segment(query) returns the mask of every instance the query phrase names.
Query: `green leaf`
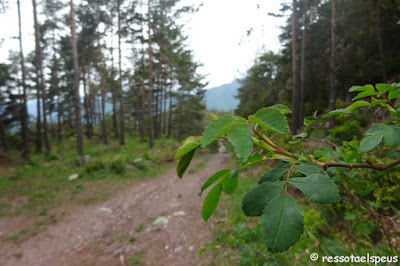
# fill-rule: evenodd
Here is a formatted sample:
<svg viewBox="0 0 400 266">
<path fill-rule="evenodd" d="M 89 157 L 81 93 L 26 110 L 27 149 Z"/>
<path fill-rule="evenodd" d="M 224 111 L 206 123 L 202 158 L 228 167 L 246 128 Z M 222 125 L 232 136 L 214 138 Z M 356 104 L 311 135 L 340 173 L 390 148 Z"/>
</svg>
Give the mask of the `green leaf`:
<svg viewBox="0 0 400 266">
<path fill-rule="evenodd" d="M 353 86 L 349 88 L 349 92 L 359 91 L 359 89 L 363 86 Z"/>
<path fill-rule="evenodd" d="M 183 141 L 182 145 L 179 147 L 174 157 L 175 159 L 180 157 L 186 154 L 192 150 L 196 148 L 200 145 L 201 141 L 201 137 L 196 137 L 192 136 Z"/>
<path fill-rule="evenodd" d="M 222 183 L 222 188 L 223 192 L 229 195 L 233 194 L 236 190 L 238 186 L 238 175 L 233 176 L 235 177 L 229 177 L 229 176 L 224 179 Z"/>
<path fill-rule="evenodd" d="M 263 157 L 259 152 L 255 152 L 255 153 L 251 155 L 248 159 L 248 162 L 254 162 L 259 161 L 263 159 Z"/>
<path fill-rule="evenodd" d="M 375 91 L 366 91 L 359 93 L 357 96 L 352 99 L 353 101 L 363 98 L 371 96 L 375 96 L 380 94 L 379 93 Z"/>
<path fill-rule="evenodd" d="M 400 96 L 400 90 L 393 90 L 395 91 L 391 91 L 388 96 L 389 101 L 390 100 L 396 98 Z"/>
<path fill-rule="evenodd" d="M 376 88 L 380 93 L 384 93 L 388 91 L 392 88 L 392 85 L 383 83 L 379 83 L 375 85 Z"/>
<path fill-rule="evenodd" d="M 360 92 L 374 91 L 375 90 L 373 86 L 370 84 L 366 84 L 368 85 L 360 86 L 352 86 L 349 90 L 349 92 L 359 91 Z"/>
<path fill-rule="evenodd" d="M 386 131 L 385 131 L 383 135 L 383 139 L 384 143 L 390 146 L 395 147 L 399 145 L 400 145 L 400 128 L 396 127 L 388 127 Z"/>
<path fill-rule="evenodd" d="M 246 194 L 243 199 L 242 210 L 246 216 L 258 216 L 262 215 L 262 213 L 267 203 L 273 198 L 280 194 L 283 188 L 283 182 L 269 182 L 267 181 L 257 186 L 248 192 Z"/>
<path fill-rule="evenodd" d="M 321 174 L 312 174 L 314 175 L 309 175 L 305 177 L 298 177 L 290 179 L 289 183 L 295 186 L 303 192 L 306 197 L 313 201 L 317 203 L 334 203 L 339 201 L 340 199 L 339 191 L 336 185 L 331 178 L 325 175 Z"/>
<path fill-rule="evenodd" d="M 274 182 L 280 178 L 290 167 L 291 164 L 289 162 L 281 161 L 273 170 L 268 172 L 261 177 L 258 183 L 259 184 L 260 184 L 266 181 Z"/>
<path fill-rule="evenodd" d="M 301 165 L 297 165 L 293 168 L 307 176 L 308 175 L 317 174 L 321 174 L 323 169 L 321 166 L 315 163 L 307 161 L 300 161 L 299 164 Z"/>
<path fill-rule="evenodd" d="M 300 139 L 305 138 L 309 135 L 305 132 L 298 134 L 293 136 L 293 140 L 294 139 L 302 138 Z"/>
<path fill-rule="evenodd" d="M 383 103 L 385 103 L 388 101 L 384 100 L 379 100 L 373 99 L 373 100 L 370 105 L 372 107 L 374 107 Z"/>
<path fill-rule="evenodd" d="M 258 124 L 264 127 L 283 134 L 290 134 L 290 133 L 286 117 L 279 111 L 275 109 L 271 108 L 263 108 L 256 112 L 256 114 L 249 116 L 249 120 Z"/>
<path fill-rule="evenodd" d="M 381 133 L 388 129 L 388 126 L 384 124 L 374 124 L 374 126 L 373 124 L 365 134 L 366 135 L 373 135 Z"/>
<path fill-rule="evenodd" d="M 266 244 L 270 251 L 275 252 L 283 252 L 296 243 L 299 239 L 303 231 L 304 220 L 303 215 L 295 199 L 286 194 L 280 194 L 267 203 L 260 221 Z"/>
<path fill-rule="evenodd" d="M 204 131 L 201 141 L 201 145 L 203 148 L 207 146 L 211 143 L 218 139 L 221 136 L 228 132 L 229 128 L 232 126 L 233 122 L 239 119 L 239 118 L 232 116 L 225 115 L 215 120 L 214 120 L 208 125 Z"/>
<path fill-rule="evenodd" d="M 270 107 L 279 111 L 283 114 L 289 114 L 291 113 L 291 109 L 287 106 L 282 104 L 276 104 Z"/>
<path fill-rule="evenodd" d="M 222 191 L 222 184 L 219 183 L 210 190 L 205 199 L 204 202 L 202 210 L 202 216 L 205 221 L 207 221 L 215 211 L 219 203 Z"/>
<path fill-rule="evenodd" d="M 204 184 L 201 188 L 201 192 L 200 191 L 199 196 L 201 196 L 201 194 L 204 190 L 211 186 L 213 183 L 222 178 L 226 176 L 231 174 L 232 171 L 227 169 L 224 169 L 219 171 L 210 177 Z"/>
<path fill-rule="evenodd" d="M 350 112 L 354 112 L 359 109 L 363 107 L 371 105 L 370 104 L 370 103 L 365 101 L 359 100 L 361 101 L 357 101 L 352 104 L 345 109 L 351 110 L 350 111 Z"/>
<path fill-rule="evenodd" d="M 350 110 L 346 109 L 335 109 L 337 110 L 333 110 L 323 116 L 322 117 L 322 118 L 326 118 L 332 116 L 343 114 L 350 114 Z"/>
<path fill-rule="evenodd" d="M 187 169 L 188 168 L 193 157 L 197 148 L 195 148 L 186 154 L 180 157 L 178 163 L 176 171 L 178 176 L 181 178 L 182 178 Z"/>
<path fill-rule="evenodd" d="M 248 125 L 240 123 L 237 123 L 232 126 L 227 135 L 227 137 L 229 141 L 232 145 L 235 153 L 242 163 L 246 162 L 251 153 L 253 149 L 253 142 L 252 137 L 253 133 L 251 124 Z"/>
<path fill-rule="evenodd" d="M 382 140 L 383 134 L 384 133 L 380 133 L 376 134 L 369 136 L 366 137 L 361 140 L 359 147 L 360 152 L 366 152 L 374 148 L 378 145 L 379 145 Z"/>
</svg>

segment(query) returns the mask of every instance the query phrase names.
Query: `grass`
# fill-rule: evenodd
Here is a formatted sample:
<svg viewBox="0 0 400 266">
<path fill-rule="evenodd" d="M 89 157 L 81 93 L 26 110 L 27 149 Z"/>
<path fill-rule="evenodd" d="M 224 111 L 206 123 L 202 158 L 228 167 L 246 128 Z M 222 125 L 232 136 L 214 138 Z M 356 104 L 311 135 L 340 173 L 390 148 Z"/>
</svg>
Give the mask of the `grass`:
<svg viewBox="0 0 400 266">
<path fill-rule="evenodd" d="M 35 218 L 32 227 L 39 227 L 53 222 L 59 218 L 53 211 L 58 207 L 66 204 L 73 205 L 84 205 L 104 201 L 112 194 L 129 184 L 134 180 L 157 176 L 172 165 L 174 152 L 180 143 L 168 138 L 156 139 L 154 147 L 150 149 L 147 143 L 143 143 L 132 137 L 127 137 L 125 146 L 119 146 L 115 139 L 108 145 L 85 139 L 84 146 L 84 154 L 87 158 L 86 162 L 80 160 L 75 151 L 75 138 L 70 138 L 58 143 L 54 143 L 52 147 L 52 153 L 49 157 L 42 154 L 32 154 L 31 160 L 26 165 L 0 166 L 0 217 L 7 216 L 24 215 Z M 71 174 L 79 174 L 78 178 L 72 181 L 68 179 Z M 21 240 L 21 236 L 13 237 Z"/>
<path fill-rule="evenodd" d="M 136 226 L 134 230 L 136 231 L 134 232 L 140 232 L 144 230 L 145 228 L 145 224 L 141 224 L 137 226 Z"/>
<path fill-rule="evenodd" d="M 131 265 L 139 265 L 144 263 L 141 260 L 142 255 L 146 252 L 143 250 L 138 250 L 140 251 L 136 251 L 133 256 L 127 258 L 127 262 Z"/>
<path fill-rule="evenodd" d="M 202 161 L 203 162 L 200 162 L 194 167 L 188 171 L 189 174 L 193 174 L 202 169 L 207 165 L 206 162 Z"/>
</svg>

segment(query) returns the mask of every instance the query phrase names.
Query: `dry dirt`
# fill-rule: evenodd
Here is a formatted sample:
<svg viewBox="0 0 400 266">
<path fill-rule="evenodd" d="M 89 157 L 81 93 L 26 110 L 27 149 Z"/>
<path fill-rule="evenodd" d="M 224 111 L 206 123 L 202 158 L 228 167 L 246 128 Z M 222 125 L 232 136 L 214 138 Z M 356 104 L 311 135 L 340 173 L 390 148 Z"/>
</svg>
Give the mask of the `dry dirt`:
<svg viewBox="0 0 400 266">
<path fill-rule="evenodd" d="M 86 206 L 65 206 L 67 215 L 63 220 L 49 226 L 43 231 L 17 244 L 10 241 L 0 241 L 0 265 L 38 265 L 42 266 L 53 265 L 124 265 L 135 264 L 158 265 L 201 265 L 208 264 L 213 258 L 209 251 L 199 256 L 199 249 L 212 240 L 213 226 L 211 222 L 204 222 L 201 216 L 201 210 L 205 193 L 202 198 L 197 196 L 201 186 L 207 178 L 217 171 L 223 168 L 227 161 L 228 154 L 222 153 L 208 157 L 194 160 L 192 167 L 202 161 L 206 162 L 206 166 L 191 174 L 187 173 L 182 181 L 176 176 L 174 167 L 160 177 L 138 181 L 120 191 L 104 202 L 98 204 Z M 0 232 L 6 232 L 11 228 L 15 229 L 24 224 L 24 217 L 3 217 L 0 221 Z"/>
</svg>

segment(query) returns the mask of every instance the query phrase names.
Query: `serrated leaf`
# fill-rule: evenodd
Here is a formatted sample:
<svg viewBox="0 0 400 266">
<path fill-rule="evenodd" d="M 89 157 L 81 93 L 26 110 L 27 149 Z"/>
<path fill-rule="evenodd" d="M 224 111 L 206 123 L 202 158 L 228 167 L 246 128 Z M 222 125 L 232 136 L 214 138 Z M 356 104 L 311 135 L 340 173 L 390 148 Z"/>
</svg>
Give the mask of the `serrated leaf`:
<svg viewBox="0 0 400 266">
<path fill-rule="evenodd" d="M 380 94 L 379 93 L 375 91 L 366 91 L 359 93 L 357 96 L 352 99 L 352 101 L 353 101 L 363 98 L 371 96 L 375 96 Z"/>
<path fill-rule="evenodd" d="M 274 169 L 268 172 L 261 177 L 258 183 L 259 184 L 260 184 L 266 181 L 274 182 L 280 178 L 283 174 L 287 172 L 287 171 L 290 167 L 290 163 L 288 162 L 282 161 L 278 163 L 278 164 Z"/>
<path fill-rule="evenodd" d="M 392 85 L 383 83 L 379 83 L 375 85 L 376 88 L 380 93 L 384 93 L 388 91 L 392 88 Z"/>
<path fill-rule="evenodd" d="M 352 86 L 349 90 L 349 92 L 353 92 L 355 91 L 360 92 L 373 91 L 375 90 L 373 86 L 370 84 L 366 84 L 368 85 L 360 86 Z"/>
<path fill-rule="evenodd" d="M 383 134 L 384 133 L 378 133 L 373 135 L 365 137 L 361 140 L 359 147 L 360 152 L 366 152 L 374 148 L 378 145 L 379 145 L 382 140 Z"/>
<path fill-rule="evenodd" d="M 336 184 L 332 180 L 331 178 L 325 175 L 321 174 L 312 174 L 314 175 L 309 175 L 305 177 L 298 177 L 289 179 L 289 183 L 293 185 L 302 191 L 307 198 L 317 203 L 334 203 L 339 201 L 340 199 L 339 191 Z"/>
<path fill-rule="evenodd" d="M 283 188 L 283 182 L 269 182 L 267 181 L 257 186 L 248 192 L 246 194 L 243 199 L 242 210 L 246 216 L 258 216 L 262 215 L 262 213 L 267 203 L 273 198 L 280 194 Z"/>
<path fill-rule="evenodd" d="M 315 163 L 307 161 L 300 161 L 298 166 L 297 164 L 294 168 L 295 169 L 300 172 L 307 176 L 308 175 L 317 174 L 321 174 L 323 169 L 321 166 Z"/>
<path fill-rule="evenodd" d="M 227 169 L 224 169 L 219 171 L 210 177 L 204 184 L 201 188 L 201 192 L 199 194 L 201 197 L 201 193 L 206 189 L 209 187 L 218 180 L 226 176 L 231 174 L 232 171 Z"/>
<path fill-rule="evenodd" d="M 373 124 L 365 134 L 366 135 L 374 135 L 379 133 L 383 133 L 386 129 L 387 131 L 388 126 L 384 124 L 374 124 L 374 126 Z"/>
<path fill-rule="evenodd" d="M 220 184 L 218 184 L 212 188 L 205 198 L 202 210 L 202 216 L 205 221 L 207 221 L 215 211 L 219 203 L 222 191 L 222 184 L 218 183 Z"/>
<path fill-rule="evenodd" d="M 290 133 L 286 117 L 279 111 L 275 109 L 271 108 L 264 108 L 259 110 L 253 115 L 249 116 L 249 120 L 258 124 L 264 127 L 283 134 L 290 134 Z"/>
<path fill-rule="evenodd" d="M 182 178 L 187 169 L 188 168 L 193 157 L 197 148 L 195 148 L 186 154 L 180 157 L 178 163 L 176 171 L 178 176 L 181 178 Z"/>
<path fill-rule="evenodd" d="M 287 106 L 282 104 L 276 104 L 270 107 L 279 111 L 283 114 L 289 114 L 291 113 L 291 109 Z"/>
<path fill-rule="evenodd" d="M 350 105 L 351 106 L 349 106 L 345 108 L 351 111 L 349 112 L 354 112 L 359 109 L 363 107 L 371 105 L 370 104 L 370 103 L 365 101 L 359 100 L 361 101 L 357 101 Z"/>
<path fill-rule="evenodd" d="M 280 194 L 267 203 L 260 221 L 265 241 L 269 251 L 276 252 L 282 252 L 286 250 L 298 241 L 303 231 L 304 220 L 303 215 L 295 199 L 286 194 Z"/>
<path fill-rule="evenodd" d="M 348 91 L 351 92 L 357 91 L 363 86 L 354 86 L 350 87 Z"/>
<path fill-rule="evenodd" d="M 383 135 L 383 139 L 384 143 L 388 145 L 394 147 L 398 147 L 396 146 L 400 145 L 400 128 L 396 127 L 388 127 L 385 131 Z"/>
<path fill-rule="evenodd" d="M 344 114 L 350 114 L 350 110 L 346 109 L 335 109 L 337 110 L 333 110 L 329 112 L 323 116 L 322 117 L 322 118 L 326 118 L 332 116 Z"/>
<path fill-rule="evenodd" d="M 263 159 L 263 157 L 259 152 L 255 152 L 255 153 L 251 155 L 248 159 L 248 162 L 254 162 L 259 161 Z"/>
<path fill-rule="evenodd" d="M 388 96 L 389 101 L 390 100 L 396 98 L 400 96 L 400 90 L 393 90 L 395 91 L 391 91 Z"/>
<path fill-rule="evenodd" d="M 229 195 L 233 194 L 236 190 L 238 186 L 238 176 L 237 174 L 233 177 L 226 177 L 222 183 L 222 191 L 227 194 Z"/>
<path fill-rule="evenodd" d="M 233 116 L 230 116 L 226 115 L 214 120 L 208 125 L 204 131 L 201 141 L 201 145 L 203 148 L 207 146 L 211 143 L 218 139 L 221 136 L 228 132 L 234 121 L 238 120 L 238 118 Z"/>
<path fill-rule="evenodd" d="M 374 99 L 371 103 L 370 106 L 373 107 L 374 107 L 383 103 L 385 103 L 388 101 L 384 100 L 378 100 Z"/>
<path fill-rule="evenodd" d="M 180 157 L 186 154 L 192 150 L 196 148 L 200 145 L 201 141 L 201 137 L 196 137 L 192 136 L 183 141 L 182 145 L 179 147 L 174 157 L 175 159 Z"/>
<path fill-rule="evenodd" d="M 227 135 L 228 140 L 232 144 L 234 151 L 236 155 L 242 163 L 246 162 L 251 153 L 253 149 L 253 142 L 252 138 L 253 134 L 252 125 L 250 124 L 248 125 L 240 123 L 237 123 L 232 126 Z"/>
</svg>

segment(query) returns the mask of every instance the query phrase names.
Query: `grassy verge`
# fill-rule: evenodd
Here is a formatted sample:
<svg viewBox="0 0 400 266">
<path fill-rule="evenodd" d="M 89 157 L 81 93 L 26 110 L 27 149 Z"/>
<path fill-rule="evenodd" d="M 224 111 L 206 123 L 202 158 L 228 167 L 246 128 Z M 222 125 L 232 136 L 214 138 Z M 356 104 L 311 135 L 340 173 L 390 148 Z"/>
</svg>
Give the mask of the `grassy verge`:
<svg viewBox="0 0 400 266">
<path fill-rule="evenodd" d="M 76 156 L 75 145 L 75 140 L 71 138 L 60 143 L 54 144 L 51 156 L 34 154 L 30 162 L 24 165 L 0 166 L 0 217 L 5 216 L 25 215 L 34 219 L 31 227 L 11 236 L 5 236 L 10 240 L 18 241 L 39 230 L 44 226 L 62 219 L 64 215 L 62 211 L 55 211 L 59 206 L 79 204 L 89 204 L 106 200 L 111 194 L 137 179 L 157 176 L 173 164 L 173 154 L 179 143 L 169 138 L 157 139 L 153 148 L 149 150 L 148 143 L 142 143 L 134 138 L 127 138 L 125 147 L 118 145 L 116 141 L 106 145 L 90 141 L 85 141 L 84 150 L 84 160 L 82 161 Z M 76 173 L 78 177 L 70 182 L 69 177 Z"/>
</svg>

